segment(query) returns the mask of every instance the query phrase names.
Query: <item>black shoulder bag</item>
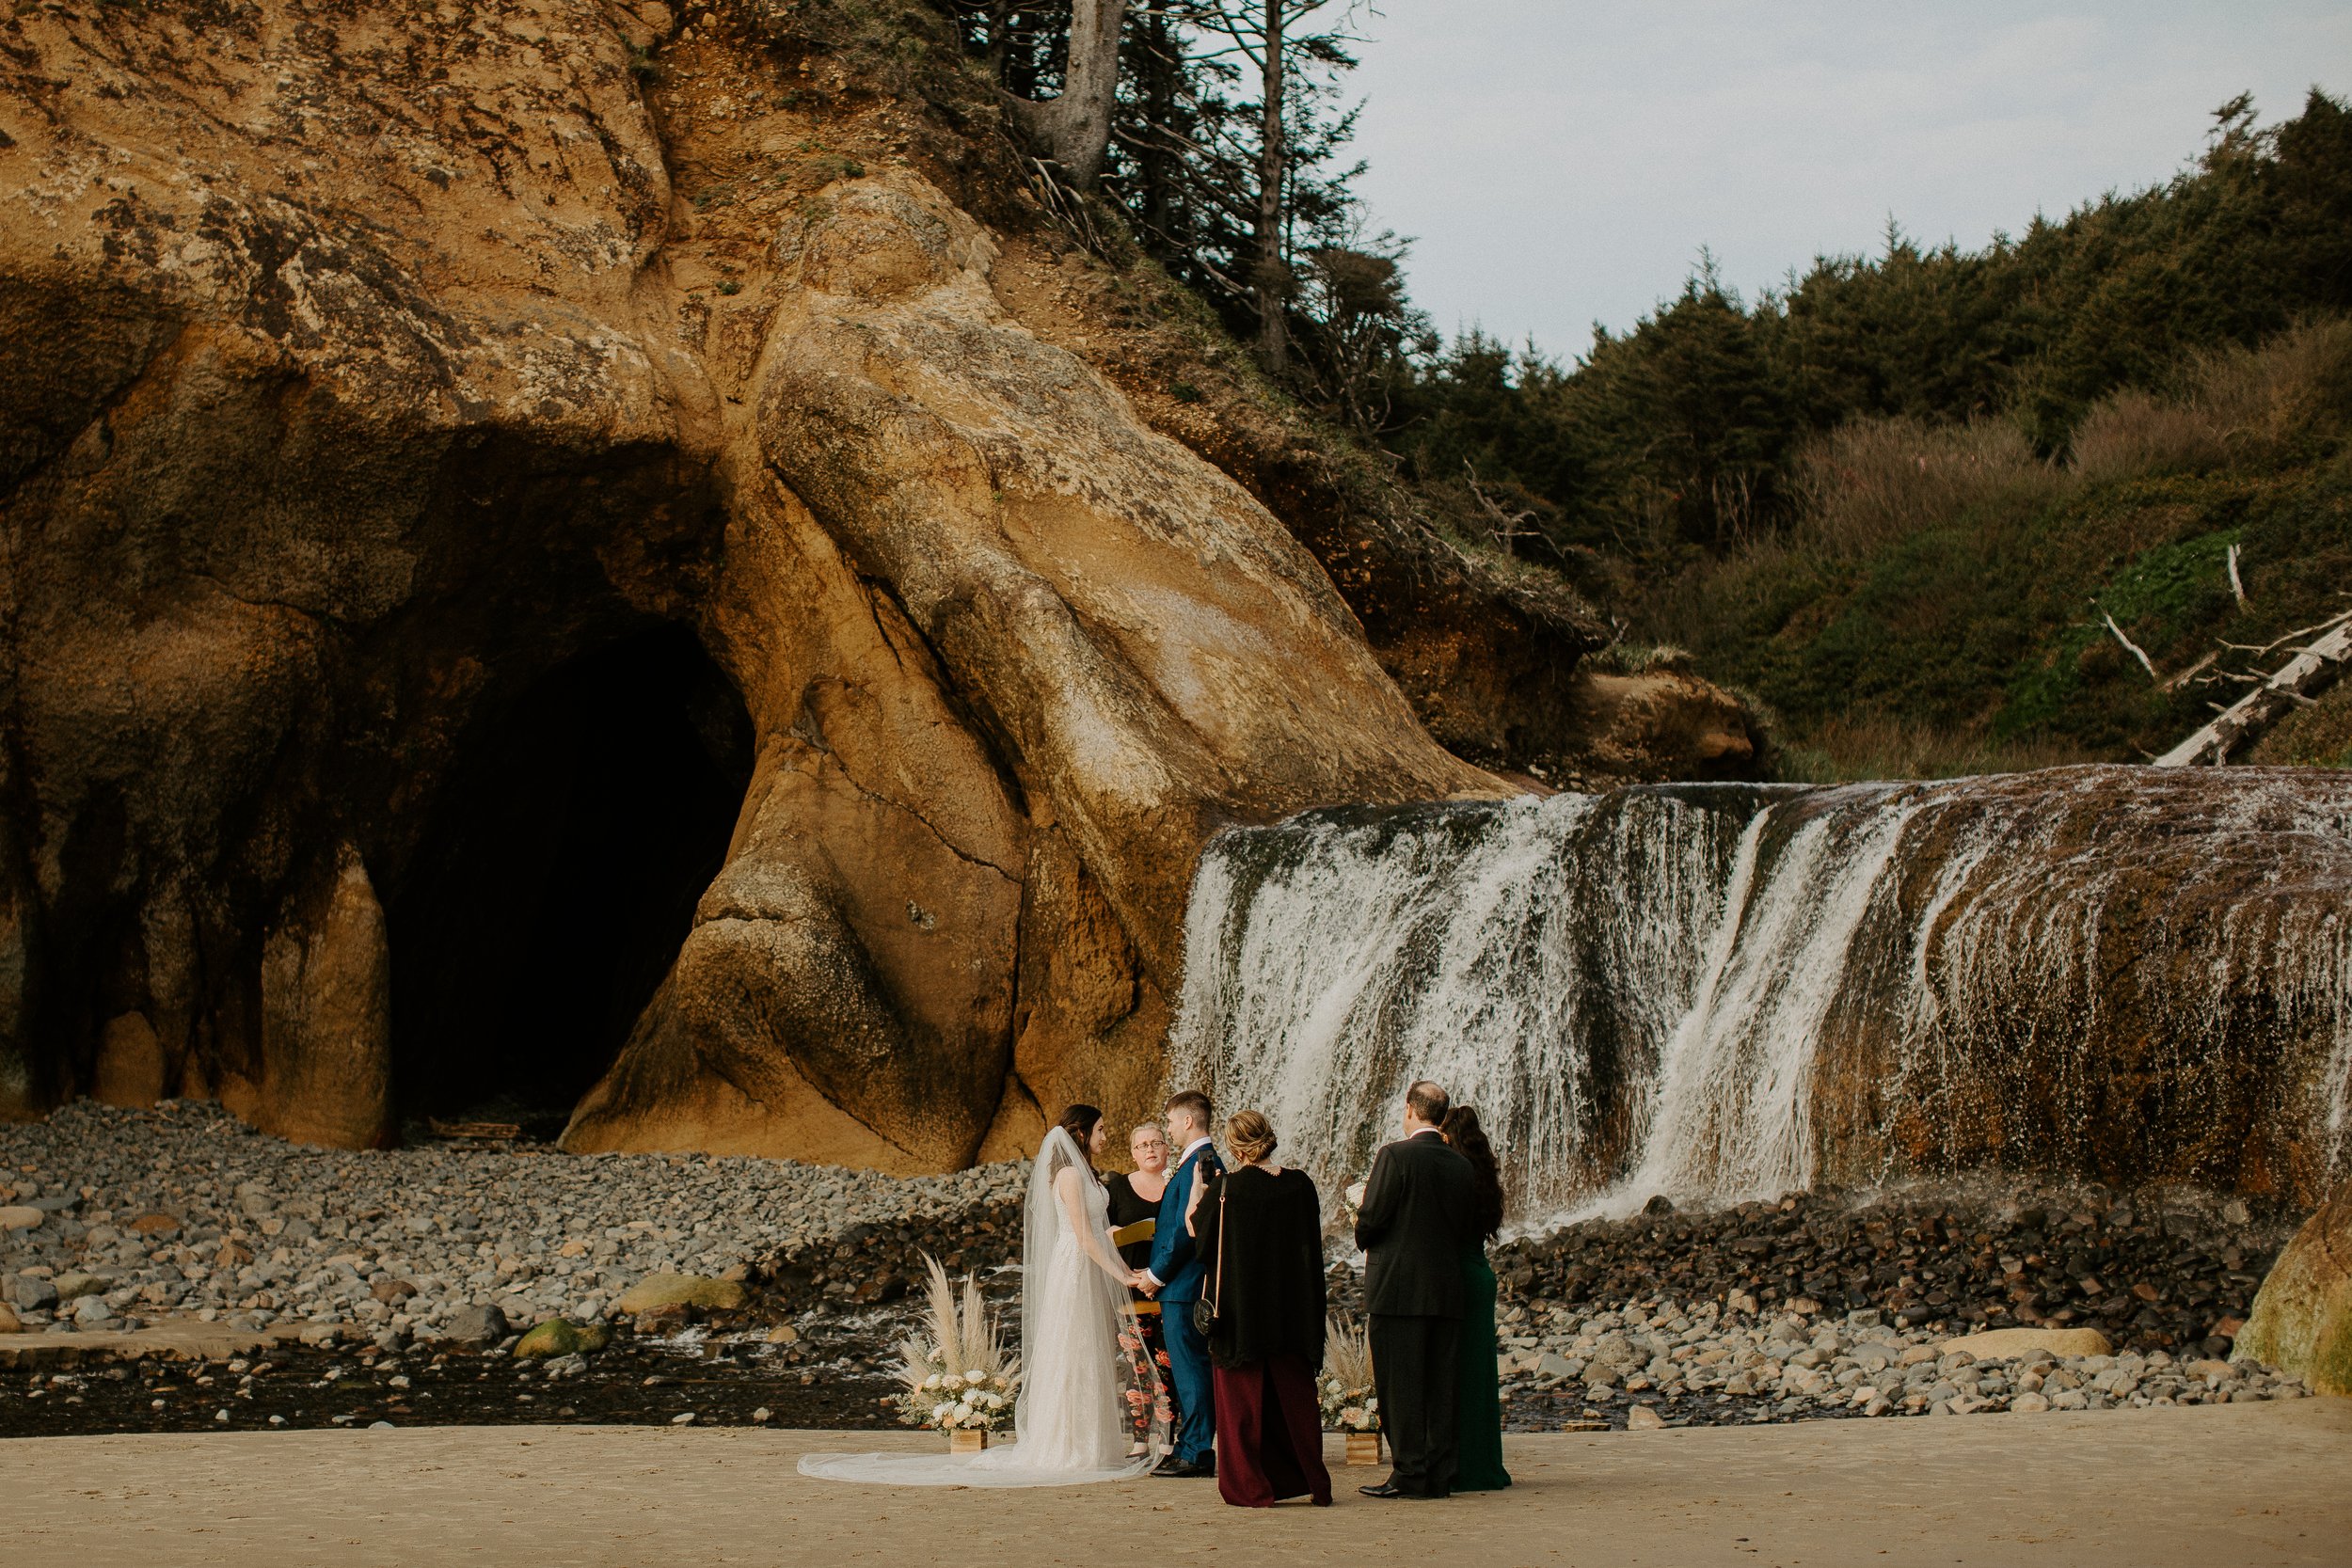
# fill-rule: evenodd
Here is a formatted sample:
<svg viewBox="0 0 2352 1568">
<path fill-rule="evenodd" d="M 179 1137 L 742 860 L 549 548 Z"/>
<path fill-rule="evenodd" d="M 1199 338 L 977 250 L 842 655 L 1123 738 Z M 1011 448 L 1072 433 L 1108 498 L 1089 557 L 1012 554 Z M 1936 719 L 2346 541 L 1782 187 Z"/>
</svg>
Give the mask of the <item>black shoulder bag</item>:
<svg viewBox="0 0 2352 1568">
<path fill-rule="evenodd" d="M 1191 1317 L 1194 1329 L 1204 1339 L 1213 1337 L 1218 1327 L 1222 1283 L 1222 1258 L 1226 1230 L 1224 1209 L 1227 1190 L 1222 1183 L 1225 1178 L 1221 1177 L 1218 1207 L 1219 1233 L 1216 1250 L 1215 1285 L 1212 1298 L 1196 1298 L 1192 1305 Z"/>
</svg>

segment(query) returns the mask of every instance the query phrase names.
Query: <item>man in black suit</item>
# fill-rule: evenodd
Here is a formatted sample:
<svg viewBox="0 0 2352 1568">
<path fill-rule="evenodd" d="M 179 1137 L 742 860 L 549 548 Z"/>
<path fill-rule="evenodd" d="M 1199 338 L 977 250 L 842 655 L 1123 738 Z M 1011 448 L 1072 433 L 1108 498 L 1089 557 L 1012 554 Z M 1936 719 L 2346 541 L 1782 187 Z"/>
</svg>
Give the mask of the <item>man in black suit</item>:
<svg viewBox="0 0 2352 1568">
<path fill-rule="evenodd" d="M 1438 1134 L 1451 1102 L 1443 1088 L 1421 1080 L 1406 1091 L 1403 1139 L 1384 1146 L 1375 1159 L 1356 1227 L 1357 1244 L 1368 1253 L 1365 1286 L 1370 1344 L 1382 1427 L 1391 1448 L 1392 1472 L 1386 1483 L 1359 1489 L 1370 1497 L 1449 1497 L 1458 1462 L 1460 1370 L 1456 1362 L 1464 1301 L 1463 1251 L 1474 1232 L 1474 1180 L 1470 1164 Z"/>
</svg>

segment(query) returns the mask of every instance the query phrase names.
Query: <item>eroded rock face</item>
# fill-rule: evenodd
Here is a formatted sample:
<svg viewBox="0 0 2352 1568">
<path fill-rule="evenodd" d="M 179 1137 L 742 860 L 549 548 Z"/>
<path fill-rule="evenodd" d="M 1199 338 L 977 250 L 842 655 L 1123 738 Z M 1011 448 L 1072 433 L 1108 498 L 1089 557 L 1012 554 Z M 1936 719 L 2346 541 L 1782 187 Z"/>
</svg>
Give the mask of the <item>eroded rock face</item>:
<svg viewBox="0 0 2352 1568">
<path fill-rule="evenodd" d="M 1429 742 L 1320 569 L 1277 520 L 1224 474 L 1144 425 L 1102 378 L 1009 319 L 989 293 L 989 238 L 928 184 L 904 175 L 835 185 L 778 233 L 750 309 L 768 314 L 747 419 L 726 451 L 740 509 L 722 570 L 720 630 L 763 733 L 761 768 L 727 866 L 704 898 L 677 970 L 566 1138 L 574 1148 L 636 1147 L 645 1125 L 696 1124 L 698 1143 L 731 1144 L 747 1109 L 709 1107 L 702 1084 L 715 1074 L 767 1105 L 814 1091 L 889 1146 L 855 1150 L 866 1163 L 933 1166 L 969 1161 L 1006 1107 L 1005 1142 L 1025 1142 L 1045 1108 L 1084 1097 L 1141 1116 L 1158 1077 L 1152 1055 L 1194 853 L 1216 825 L 1326 800 L 1493 791 L 1494 783 Z M 770 630 L 778 605 L 832 576 L 823 635 L 788 647 Z M 1025 972 L 1017 954 L 1071 950 Z"/>
<path fill-rule="evenodd" d="M 0 846 L 0 1104 L 22 1114 L 89 1085 L 222 1094 L 270 1124 L 342 1140 L 380 1136 L 386 1114 L 353 1079 L 322 1102 L 321 1020 L 382 1045 L 381 996 L 355 913 L 331 847 L 350 844 L 362 887 L 399 883 L 460 737 L 552 665 L 675 605 L 674 566 L 709 530 L 661 350 L 641 343 L 630 300 L 669 204 L 660 146 L 628 71 L 628 40 L 586 5 L 442 22 L 364 8 L 279 8 L 185 18 L 169 8 L 12 17 L 0 94 L 0 435 L 13 567 L 5 590 L 7 681 L 16 722 L 0 758 L 8 803 Z M 540 51 L 552 30 L 565 37 L 560 71 Z"/>
<path fill-rule="evenodd" d="M 1431 742 L 1317 562 L 1264 507 L 1200 457 L 1150 430 L 1107 381 L 1009 317 L 991 293 L 992 234 L 913 168 L 791 155 L 821 125 L 748 102 L 812 78 L 747 40 L 683 46 L 652 95 L 632 62 L 667 37 L 629 9 L 571 0 L 392 9 L 280 0 L 224 17 L 126 7 L 0 21 L 0 461 L 13 571 L 1 590 L 11 725 L 0 769 L 0 1112 L 27 1115 L 75 1092 L 216 1094 L 262 1125 L 326 1143 L 390 1136 L 423 1055 L 394 1007 L 404 917 L 435 876 L 463 767 L 545 682 L 656 626 L 685 626 L 740 702 L 750 780 L 717 872 L 677 915 L 675 958 L 620 1048 L 566 1133 L 574 1148 L 705 1147 L 930 1170 L 1019 1148 L 1069 1099 L 1137 1117 L 1155 1096 L 1186 880 L 1209 832 L 1331 800 L 1409 800 L 1501 787 Z M 547 919 L 523 897 L 480 918 Z"/>
</svg>

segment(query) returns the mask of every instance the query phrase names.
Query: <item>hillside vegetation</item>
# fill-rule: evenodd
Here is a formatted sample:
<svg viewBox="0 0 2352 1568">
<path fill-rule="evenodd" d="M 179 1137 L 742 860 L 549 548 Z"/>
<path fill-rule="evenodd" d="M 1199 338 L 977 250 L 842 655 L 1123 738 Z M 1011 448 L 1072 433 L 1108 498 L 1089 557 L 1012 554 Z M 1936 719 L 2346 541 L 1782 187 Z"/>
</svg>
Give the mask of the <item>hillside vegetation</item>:
<svg viewBox="0 0 2352 1568">
<path fill-rule="evenodd" d="M 1746 304 L 1705 266 L 1660 311 L 1566 366 L 1471 335 L 1411 369 L 1392 442 L 1424 485 L 1484 510 L 1522 552 L 1550 556 L 1619 620 L 1621 666 L 1687 651 L 1700 673 L 1751 692 L 1774 719 L 1783 772 L 1805 777 L 1938 773 L 2088 759 L 2131 760 L 2164 749 L 2287 654 L 2252 652 L 2344 607 L 2352 582 L 2352 479 L 2344 444 L 2352 396 L 2352 113 L 2316 89 L 2295 119 L 2260 129 L 2246 100 L 2225 106 L 2196 166 L 2160 188 L 2102 199 L 1980 250 L 1924 249 L 1893 232 L 1880 259 L 1825 258 L 1787 288 Z M 2300 714 L 2263 749 L 2278 759 L 2352 764 L 2352 728 L 2340 695 Z M 2244 599 L 2228 578 L 2234 545 Z"/>
<path fill-rule="evenodd" d="M 1650 627 L 1686 641 L 1702 668 L 1756 691 L 1782 721 L 1782 771 L 1804 777 L 1935 774 L 2101 758 L 2134 761 L 2167 748 L 2244 690 L 2243 675 L 2282 663 L 2293 633 L 2352 605 L 2352 467 L 2342 437 L 2352 416 L 2352 325 L 2337 318 L 2287 330 L 2261 348 L 2203 355 L 2177 397 L 2122 390 L 2092 405 L 2061 459 L 2041 457 L 2011 420 L 1937 424 L 1902 417 L 1860 419 L 1802 447 L 1791 467 L 1799 500 L 1791 525 L 1664 581 L 1643 610 Z M 2307 743 L 2282 759 L 2352 766 L 2352 744 L 2311 712 L 2273 741 Z"/>
</svg>

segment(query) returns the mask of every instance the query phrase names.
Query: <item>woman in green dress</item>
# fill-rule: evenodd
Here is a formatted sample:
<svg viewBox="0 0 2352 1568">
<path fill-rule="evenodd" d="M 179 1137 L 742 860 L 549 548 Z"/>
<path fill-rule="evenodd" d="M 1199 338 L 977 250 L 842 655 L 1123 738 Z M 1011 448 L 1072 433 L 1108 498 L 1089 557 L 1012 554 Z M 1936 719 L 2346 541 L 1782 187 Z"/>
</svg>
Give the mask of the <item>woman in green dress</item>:
<svg viewBox="0 0 2352 1568">
<path fill-rule="evenodd" d="M 1456 1493 L 1499 1490 L 1513 1483 L 1502 1461 L 1496 1330 L 1497 1278 L 1486 1256 L 1486 1243 L 1499 1232 L 1504 1212 L 1498 1163 L 1474 1109 L 1456 1105 L 1444 1117 L 1441 1136 L 1470 1162 L 1475 1178 L 1476 1232 L 1463 1252 L 1464 1308 L 1460 1338 L 1459 1468 L 1452 1488 Z"/>
</svg>

